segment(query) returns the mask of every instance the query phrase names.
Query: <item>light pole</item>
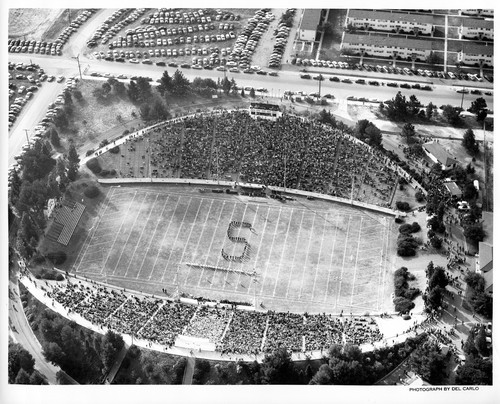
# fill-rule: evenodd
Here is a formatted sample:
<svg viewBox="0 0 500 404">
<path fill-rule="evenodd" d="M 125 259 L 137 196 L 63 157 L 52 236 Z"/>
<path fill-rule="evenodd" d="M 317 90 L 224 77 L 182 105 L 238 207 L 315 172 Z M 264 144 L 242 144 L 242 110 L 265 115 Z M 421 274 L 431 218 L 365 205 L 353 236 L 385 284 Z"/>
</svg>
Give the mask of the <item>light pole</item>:
<svg viewBox="0 0 500 404">
<path fill-rule="evenodd" d="M 81 67 L 80 65 L 79 58 L 79 54 L 76 56 L 72 57 L 72 58 L 77 60 L 79 72 L 80 78 L 81 81 L 82 79 Z"/>
<path fill-rule="evenodd" d="M 27 142 L 29 145 L 29 142 L 28 129 L 24 129 L 26 136 Z"/>
</svg>

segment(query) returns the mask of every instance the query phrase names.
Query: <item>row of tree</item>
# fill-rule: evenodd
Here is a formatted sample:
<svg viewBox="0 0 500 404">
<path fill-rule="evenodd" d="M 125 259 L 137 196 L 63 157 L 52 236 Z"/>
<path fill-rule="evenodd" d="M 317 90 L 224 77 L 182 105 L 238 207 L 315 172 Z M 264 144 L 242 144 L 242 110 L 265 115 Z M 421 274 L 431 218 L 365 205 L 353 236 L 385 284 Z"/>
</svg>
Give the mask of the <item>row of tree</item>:
<svg viewBox="0 0 500 404">
<path fill-rule="evenodd" d="M 426 269 L 427 283 L 427 287 L 423 298 L 426 312 L 429 313 L 439 310 L 443 305 L 445 289 L 449 281 L 444 268 L 440 266 L 435 266 L 431 260 Z"/>
</svg>

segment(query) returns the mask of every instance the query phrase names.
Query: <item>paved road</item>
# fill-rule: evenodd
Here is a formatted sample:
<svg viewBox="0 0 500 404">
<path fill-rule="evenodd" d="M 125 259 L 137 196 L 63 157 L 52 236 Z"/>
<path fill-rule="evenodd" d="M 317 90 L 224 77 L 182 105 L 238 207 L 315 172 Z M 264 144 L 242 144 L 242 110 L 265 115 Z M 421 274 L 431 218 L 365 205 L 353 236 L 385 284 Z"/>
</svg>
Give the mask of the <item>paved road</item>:
<svg viewBox="0 0 500 404">
<path fill-rule="evenodd" d="M 193 380 L 194 371 L 195 363 L 195 358 L 193 357 L 187 357 L 186 365 L 183 378 L 182 384 L 187 385 L 191 385 Z"/>
<path fill-rule="evenodd" d="M 14 292 L 11 299 L 9 299 L 9 328 L 11 336 L 26 349 L 28 350 L 35 360 L 35 368 L 41 372 L 46 377 L 49 384 L 57 384 L 56 373 L 61 370 L 60 367 L 54 365 L 45 359 L 41 345 L 34 334 L 25 316 L 20 298 L 18 284 L 11 280 L 8 287 Z M 73 381 L 73 384 L 79 384 L 68 376 L 68 379 Z"/>
</svg>

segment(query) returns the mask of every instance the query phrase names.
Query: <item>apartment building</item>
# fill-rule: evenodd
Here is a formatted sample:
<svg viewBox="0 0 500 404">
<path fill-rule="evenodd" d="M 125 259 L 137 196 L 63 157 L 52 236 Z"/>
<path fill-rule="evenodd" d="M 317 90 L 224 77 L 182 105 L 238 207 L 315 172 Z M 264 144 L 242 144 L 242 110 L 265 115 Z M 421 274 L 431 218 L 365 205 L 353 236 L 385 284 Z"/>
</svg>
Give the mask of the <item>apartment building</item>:
<svg viewBox="0 0 500 404">
<path fill-rule="evenodd" d="M 471 18 L 463 18 L 461 26 L 459 28 L 459 35 L 460 39 L 485 39 L 494 40 L 494 21 L 492 20 L 481 19 Z"/>
<path fill-rule="evenodd" d="M 369 10 L 349 9 L 346 19 L 346 27 L 350 25 L 358 29 L 395 32 L 400 33 L 414 33 L 416 29 L 420 34 L 429 35 L 433 33 L 433 16 L 422 14 L 411 14 L 403 12 L 397 12 L 377 10 Z"/>
<path fill-rule="evenodd" d="M 302 18 L 298 31 L 298 39 L 305 42 L 314 42 L 316 38 L 317 29 L 320 22 L 321 16 L 321 9 L 305 9 Z"/>
<path fill-rule="evenodd" d="M 414 54 L 416 59 L 423 61 L 435 50 L 434 41 L 414 38 L 409 38 L 393 36 L 377 35 L 371 35 L 351 34 L 344 32 L 341 49 L 350 51 L 357 55 L 364 53 L 366 56 L 381 57 L 397 57 L 401 59 L 411 59 Z"/>
<path fill-rule="evenodd" d="M 458 50 L 457 60 L 467 65 L 475 65 L 479 66 L 480 63 L 483 62 L 483 66 L 494 66 L 494 48 L 493 44 L 488 45 L 484 44 L 475 43 L 475 42 L 464 41 L 460 44 L 462 48 Z"/>
</svg>

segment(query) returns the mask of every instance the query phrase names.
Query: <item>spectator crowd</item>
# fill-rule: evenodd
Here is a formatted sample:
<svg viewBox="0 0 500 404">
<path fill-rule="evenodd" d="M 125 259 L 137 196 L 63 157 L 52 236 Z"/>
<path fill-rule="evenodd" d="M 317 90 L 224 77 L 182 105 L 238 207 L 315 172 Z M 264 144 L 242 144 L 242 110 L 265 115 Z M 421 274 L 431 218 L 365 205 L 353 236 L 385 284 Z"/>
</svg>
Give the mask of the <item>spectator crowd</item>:
<svg viewBox="0 0 500 404">
<path fill-rule="evenodd" d="M 123 177 L 191 178 L 221 180 L 239 177 L 240 181 L 298 189 L 358 200 L 386 207 L 390 203 L 397 184 L 397 175 L 380 152 L 342 132 L 313 121 L 290 115 L 284 115 L 275 121 L 253 118 L 245 111 L 223 111 L 217 114 L 201 115 L 163 124 L 152 129 L 143 135 L 130 138 L 122 147 L 118 160 L 113 156 L 109 157 L 117 172 Z M 108 152 L 98 159 L 107 159 Z M 109 166 L 109 162 L 103 161 L 103 166 Z"/>
<path fill-rule="evenodd" d="M 168 348 L 173 346 L 178 335 L 183 335 L 206 339 L 215 344 L 217 351 L 227 355 L 269 353 L 282 346 L 293 352 L 327 350 L 332 344 L 348 342 L 356 344 L 372 343 L 383 338 L 374 319 L 369 317 L 335 316 L 328 314 L 301 314 L 269 311 L 265 312 L 239 309 L 234 305 L 217 304 L 215 307 L 200 301 L 197 305 L 146 296 L 140 296 L 94 284 L 90 285 L 80 282 L 68 282 L 63 286 L 58 284 L 43 289 L 47 294 L 70 312 L 77 313 L 93 324 L 164 346 Z"/>
</svg>

